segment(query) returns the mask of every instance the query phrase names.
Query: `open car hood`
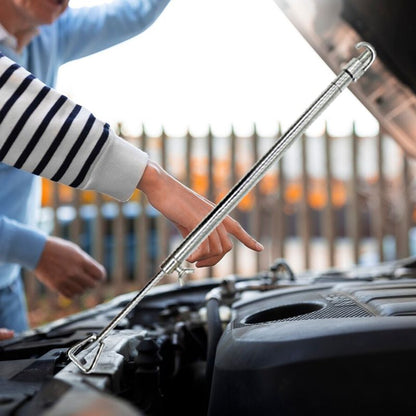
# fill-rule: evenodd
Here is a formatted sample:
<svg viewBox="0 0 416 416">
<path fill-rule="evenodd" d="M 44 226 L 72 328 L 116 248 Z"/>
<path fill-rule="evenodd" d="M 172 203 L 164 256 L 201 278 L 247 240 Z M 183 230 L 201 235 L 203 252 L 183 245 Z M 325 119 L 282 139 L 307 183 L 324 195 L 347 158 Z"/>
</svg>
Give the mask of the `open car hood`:
<svg viewBox="0 0 416 416">
<path fill-rule="evenodd" d="M 414 21 L 414 3 L 410 0 L 312 0 L 308 1 L 298 0 L 274 0 L 289 19 L 325 62 L 336 72 L 350 55 L 358 41 L 367 41 L 375 47 L 378 57 L 361 82 L 350 85 L 351 90 L 379 122 L 382 128 L 397 141 L 408 155 L 416 157 L 416 45 L 414 41 L 416 33 Z"/>
</svg>

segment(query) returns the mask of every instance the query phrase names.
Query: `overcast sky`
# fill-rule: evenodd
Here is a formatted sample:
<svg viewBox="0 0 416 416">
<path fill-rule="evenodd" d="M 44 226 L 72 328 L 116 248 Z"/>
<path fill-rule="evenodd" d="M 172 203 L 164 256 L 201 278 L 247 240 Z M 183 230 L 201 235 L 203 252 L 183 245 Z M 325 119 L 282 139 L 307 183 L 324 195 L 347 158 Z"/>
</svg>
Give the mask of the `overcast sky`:
<svg viewBox="0 0 416 416">
<path fill-rule="evenodd" d="M 114 125 L 121 120 L 133 134 L 144 122 L 150 133 L 156 132 L 163 124 L 169 134 L 180 135 L 188 127 L 195 134 L 203 134 L 209 124 L 217 134 L 226 134 L 233 123 L 238 133 L 246 134 L 255 121 L 261 134 L 272 134 L 279 121 L 285 126 L 290 125 L 328 85 L 335 75 L 294 28 L 272 0 L 173 0 L 151 28 L 134 39 L 95 55 L 67 64 L 61 69 L 58 84 L 60 90 L 87 107 L 96 115 Z M 357 120 L 359 131 L 364 135 L 375 131 L 377 124 L 374 119 L 350 92 L 346 90 L 310 130 L 319 130 L 323 119 L 327 120 L 334 135 L 347 132 L 353 120 Z M 71 8 L 101 2 L 94 0 L 71 0 Z"/>
</svg>

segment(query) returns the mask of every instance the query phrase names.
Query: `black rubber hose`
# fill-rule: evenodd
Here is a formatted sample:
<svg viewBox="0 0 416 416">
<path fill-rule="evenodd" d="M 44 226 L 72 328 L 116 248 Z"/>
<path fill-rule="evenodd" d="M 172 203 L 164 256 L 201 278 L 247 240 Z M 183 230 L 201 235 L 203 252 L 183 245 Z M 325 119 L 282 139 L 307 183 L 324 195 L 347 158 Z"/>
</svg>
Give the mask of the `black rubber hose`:
<svg viewBox="0 0 416 416">
<path fill-rule="evenodd" d="M 209 386 L 211 383 L 215 360 L 217 344 L 222 334 L 222 326 L 219 309 L 219 300 L 215 298 L 210 298 L 207 303 L 207 335 L 208 339 L 207 346 L 207 358 L 206 375 L 206 379 Z"/>
</svg>

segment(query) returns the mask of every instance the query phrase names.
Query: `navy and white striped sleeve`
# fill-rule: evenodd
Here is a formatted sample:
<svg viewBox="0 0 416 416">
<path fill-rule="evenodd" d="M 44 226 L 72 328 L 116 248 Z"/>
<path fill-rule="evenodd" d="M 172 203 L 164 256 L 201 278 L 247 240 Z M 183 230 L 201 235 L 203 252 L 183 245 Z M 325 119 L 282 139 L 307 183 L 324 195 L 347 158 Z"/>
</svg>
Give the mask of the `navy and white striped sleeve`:
<svg viewBox="0 0 416 416">
<path fill-rule="evenodd" d="M 76 188 L 94 190 L 124 201 L 130 197 L 141 177 L 147 164 L 148 155 L 116 135 L 108 125 L 95 118 L 89 111 L 44 84 L 27 71 L 0 53 L 0 161 L 15 167 Z"/>
</svg>

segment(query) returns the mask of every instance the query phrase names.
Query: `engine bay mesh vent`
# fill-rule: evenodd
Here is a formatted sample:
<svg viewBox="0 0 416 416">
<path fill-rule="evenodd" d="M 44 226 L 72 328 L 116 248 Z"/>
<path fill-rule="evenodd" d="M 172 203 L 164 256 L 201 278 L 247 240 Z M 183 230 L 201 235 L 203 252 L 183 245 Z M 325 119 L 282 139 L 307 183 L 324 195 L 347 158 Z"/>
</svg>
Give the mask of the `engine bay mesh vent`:
<svg viewBox="0 0 416 416">
<path fill-rule="evenodd" d="M 248 325 L 259 324 L 270 322 L 276 322 L 302 320 L 319 319 L 344 318 L 363 317 L 374 316 L 368 310 L 350 298 L 340 293 L 332 293 L 322 297 L 322 300 L 309 302 L 303 302 L 281 305 L 273 308 L 269 308 L 255 313 L 248 316 L 244 319 L 243 323 Z"/>
</svg>

